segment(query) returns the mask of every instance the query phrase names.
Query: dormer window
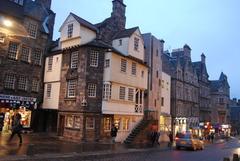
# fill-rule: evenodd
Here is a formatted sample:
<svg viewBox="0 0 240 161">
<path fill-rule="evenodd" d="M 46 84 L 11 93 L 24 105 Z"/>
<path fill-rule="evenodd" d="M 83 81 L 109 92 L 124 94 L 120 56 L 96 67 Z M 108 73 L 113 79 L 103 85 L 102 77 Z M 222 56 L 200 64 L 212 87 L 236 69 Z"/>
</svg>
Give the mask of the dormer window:
<svg viewBox="0 0 240 161">
<path fill-rule="evenodd" d="M 68 33 L 68 38 L 71 38 L 73 33 L 73 24 L 69 24 L 68 27 L 68 32 L 67 35 Z"/>
<path fill-rule="evenodd" d="M 134 50 L 138 51 L 139 45 L 139 38 L 136 38 L 135 36 L 134 41 Z"/>
<path fill-rule="evenodd" d="M 119 46 L 122 46 L 122 39 L 119 39 Z"/>
</svg>

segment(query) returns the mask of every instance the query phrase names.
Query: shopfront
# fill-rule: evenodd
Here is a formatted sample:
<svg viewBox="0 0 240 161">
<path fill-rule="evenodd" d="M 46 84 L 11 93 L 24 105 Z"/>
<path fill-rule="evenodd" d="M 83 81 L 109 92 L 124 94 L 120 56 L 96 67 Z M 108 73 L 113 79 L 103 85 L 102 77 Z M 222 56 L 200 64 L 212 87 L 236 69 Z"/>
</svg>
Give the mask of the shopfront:
<svg viewBox="0 0 240 161">
<path fill-rule="evenodd" d="M 36 98 L 28 97 L 16 96 L 10 95 L 6 95 L 0 94 L 0 131 L 6 133 L 10 132 L 12 125 L 14 114 L 19 113 L 21 114 L 21 122 L 23 126 L 23 128 L 27 129 L 30 128 L 31 124 L 32 114 L 32 110 L 37 106 L 36 101 L 37 100 Z"/>
</svg>

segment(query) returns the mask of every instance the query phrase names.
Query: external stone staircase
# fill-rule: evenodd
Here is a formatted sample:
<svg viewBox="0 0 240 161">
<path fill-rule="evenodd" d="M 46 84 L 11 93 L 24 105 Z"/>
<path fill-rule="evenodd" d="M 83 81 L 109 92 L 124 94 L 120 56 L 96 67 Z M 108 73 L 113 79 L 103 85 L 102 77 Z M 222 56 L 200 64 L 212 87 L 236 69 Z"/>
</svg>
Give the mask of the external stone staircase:
<svg viewBox="0 0 240 161">
<path fill-rule="evenodd" d="M 130 145 L 134 143 L 134 144 L 137 143 L 137 144 L 141 143 L 145 143 L 149 142 L 149 133 L 151 132 L 150 129 L 152 124 L 156 124 L 157 121 L 155 120 L 150 120 L 143 118 L 131 132 L 125 140 L 124 142 L 126 145 Z"/>
</svg>

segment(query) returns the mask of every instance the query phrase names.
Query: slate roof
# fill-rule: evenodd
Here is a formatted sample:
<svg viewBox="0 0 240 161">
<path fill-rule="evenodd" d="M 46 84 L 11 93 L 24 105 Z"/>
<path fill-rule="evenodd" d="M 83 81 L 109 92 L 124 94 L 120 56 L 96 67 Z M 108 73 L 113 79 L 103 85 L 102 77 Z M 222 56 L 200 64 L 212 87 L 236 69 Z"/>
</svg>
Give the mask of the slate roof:
<svg viewBox="0 0 240 161">
<path fill-rule="evenodd" d="M 71 12 L 70 15 L 71 15 L 82 25 L 88 28 L 97 32 L 98 30 L 98 28 L 91 23 L 78 16 Z"/>
<path fill-rule="evenodd" d="M 113 39 L 117 39 L 122 38 L 129 37 L 140 27 L 132 27 L 134 28 L 127 29 L 120 31 L 117 33 L 116 34 L 113 38 Z"/>
</svg>

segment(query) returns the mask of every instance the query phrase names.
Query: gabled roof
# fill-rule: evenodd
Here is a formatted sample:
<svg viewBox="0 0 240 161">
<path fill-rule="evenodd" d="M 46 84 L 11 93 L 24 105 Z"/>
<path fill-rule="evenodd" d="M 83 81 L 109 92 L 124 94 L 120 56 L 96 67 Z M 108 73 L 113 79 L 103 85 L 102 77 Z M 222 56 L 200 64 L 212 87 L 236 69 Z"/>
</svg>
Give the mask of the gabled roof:
<svg viewBox="0 0 240 161">
<path fill-rule="evenodd" d="M 97 31 L 98 31 L 97 27 L 96 27 L 91 23 L 78 16 L 71 12 L 70 11 L 70 15 L 71 15 L 82 25 L 92 30 Z"/>
<path fill-rule="evenodd" d="M 96 27 L 91 23 L 87 21 L 82 18 L 71 12 L 70 13 L 69 15 L 64 22 L 60 28 L 60 31 L 62 29 L 63 25 L 70 15 L 71 16 L 75 17 L 73 18 L 76 19 L 77 22 L 83 26 L 84 26 L 94 31 L 98 32 L 98 28 Z"/>
<path fill-rule="evenodd" d="M 113 39 L 117 39 L 121 38 L 130 37 L 138 28 L 139 30 L 139 27 L 135 27 L 133 28 L 127 29 L 120 31 L 117 33 L 116 34 L 113 38 Z"/>
</svg>

